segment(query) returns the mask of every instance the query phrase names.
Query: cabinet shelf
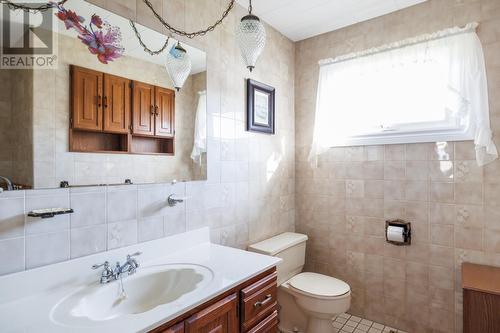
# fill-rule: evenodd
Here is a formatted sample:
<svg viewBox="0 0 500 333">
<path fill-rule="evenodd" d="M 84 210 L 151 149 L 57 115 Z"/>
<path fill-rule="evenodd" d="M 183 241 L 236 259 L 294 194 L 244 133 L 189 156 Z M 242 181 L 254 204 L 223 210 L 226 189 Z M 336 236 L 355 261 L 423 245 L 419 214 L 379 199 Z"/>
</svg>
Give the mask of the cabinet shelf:
<svg viewBox="0 0 500 333">
<path fill-rule="evenodd" d="M 128 151 L 128 134 L 115 134 L 109 133 L 78 130 L 73 129 L 70 133 L 71 137 L 70 144 L 70 151 L 74 152 L 111 153 L 119 153 L 126 154 Z"/>
<path fill-rule="evenodd" d="M 174 139 L 172 138 L 146 137 L 148 136 L 132 136 L 131 141 L 131 153 L 136 154 L 159 155 L 174 155 L 175 151 L 174 147 Z"/>
</svg>

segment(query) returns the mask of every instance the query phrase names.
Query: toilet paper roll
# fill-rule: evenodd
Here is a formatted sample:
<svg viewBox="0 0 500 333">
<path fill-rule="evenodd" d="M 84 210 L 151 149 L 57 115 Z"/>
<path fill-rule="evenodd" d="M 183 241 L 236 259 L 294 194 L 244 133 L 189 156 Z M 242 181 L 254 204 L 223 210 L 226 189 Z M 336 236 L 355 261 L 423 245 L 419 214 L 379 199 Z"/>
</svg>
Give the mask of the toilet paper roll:
<svg viewBox="0 0 500 333">
<path fill-rule="evenodd" d="M 387 240 L 397 242 L 401 242 L 402 244 L 405 240 L 404 239 L 404 229 L 403 227 L 393 226 L 388 226 L 387 231 Z"/>
</svg>

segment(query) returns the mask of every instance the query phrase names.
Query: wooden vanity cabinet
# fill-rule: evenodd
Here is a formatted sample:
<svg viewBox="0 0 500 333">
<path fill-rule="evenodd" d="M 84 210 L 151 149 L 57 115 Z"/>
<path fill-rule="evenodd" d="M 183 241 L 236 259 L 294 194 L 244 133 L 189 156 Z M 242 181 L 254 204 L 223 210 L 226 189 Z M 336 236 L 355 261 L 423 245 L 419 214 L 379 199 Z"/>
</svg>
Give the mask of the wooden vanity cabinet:
<svg viewBox="0 0 500 333">
<path fill-rule="evenodd" d="M 277 306 L 277 275 L 275 271 L 273 274 L 271 274 L 249 286 L 248 286 L 241 290 L 241 299 L 242 309 L 241 313 L 242 331 L 246 332 L 270 315 Z"/>
<path fill-rule="evenodd" d="M 258 324 L 255 327 L 248 331 L 248 333 L 274 333 L 278 331 L 278 322 L 279 324 L 278 316 L 278 311 L 276 310 Z"/>
<path fill-rule="evenodd" d="M 232 294 L 192 316 L 185 321 L 185 333 L 204 333 L 213 332 L 228 333 L 237 332 L 239 324 L 237 310 L 238 312 L 238 299 L 237 294 Z"/>
<path fill-rule="evenodd" d="M 276 269 L 273 268 L 231 289 L 223 294 L 151 331 L 149 333 L 207 333 L 211 332 L 224 333 L 276 333 L 278 329 L 277 290 L 277 280 Z"/>
<path fill-rule="evenodd" d="M 157 333 L 183 333 L 185 332 L 184 327 L 184 322 L 181 322 L 179 323 L 160 332 L 161 331 L 157 331 Z"/>
</svg>

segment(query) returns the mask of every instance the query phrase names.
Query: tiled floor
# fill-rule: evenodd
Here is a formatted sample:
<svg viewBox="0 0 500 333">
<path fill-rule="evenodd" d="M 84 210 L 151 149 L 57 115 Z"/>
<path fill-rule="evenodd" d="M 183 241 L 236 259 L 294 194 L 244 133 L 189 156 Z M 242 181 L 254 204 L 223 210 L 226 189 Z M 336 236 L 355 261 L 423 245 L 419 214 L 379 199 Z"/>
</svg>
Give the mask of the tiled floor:
<svg viewBox="0 0 500 333">
<path fill-rule="evenodd" d="M 334 332 L 339 333 L 406 333 L 406 332 L 390 327 L 368 320 L 359 317 L 346 314 L 342 314 L 337 317 L 333 323 L 334 328 Z"/>
</svg>

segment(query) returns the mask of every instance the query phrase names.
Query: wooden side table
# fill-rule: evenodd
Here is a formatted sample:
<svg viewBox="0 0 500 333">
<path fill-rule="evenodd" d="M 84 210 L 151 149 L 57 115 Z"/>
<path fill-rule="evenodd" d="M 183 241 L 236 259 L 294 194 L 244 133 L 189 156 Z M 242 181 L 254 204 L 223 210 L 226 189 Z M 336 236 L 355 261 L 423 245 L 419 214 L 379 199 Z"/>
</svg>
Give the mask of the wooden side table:
<svg viewBox="0 0 500 333">
<path fill-rule="evenodd" d="M 462 268 L 463 307 L 463 333 L 500 333 L 500 267 L 494 267 L 468 263 L 463 263 Z"/>
</svg>

